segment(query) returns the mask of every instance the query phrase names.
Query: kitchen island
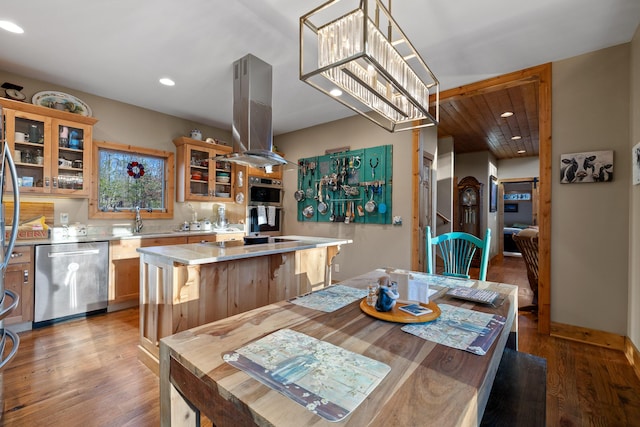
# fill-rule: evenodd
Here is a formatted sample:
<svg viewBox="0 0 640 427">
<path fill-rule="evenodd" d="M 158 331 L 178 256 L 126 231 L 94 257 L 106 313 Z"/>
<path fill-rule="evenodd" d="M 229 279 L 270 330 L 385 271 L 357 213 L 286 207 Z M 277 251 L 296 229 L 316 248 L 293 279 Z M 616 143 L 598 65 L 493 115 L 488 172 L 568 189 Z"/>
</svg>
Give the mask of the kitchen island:
<svg viewBox="0 0 640 427">
<path fill-rule="evenodd" d="M 331 264 L 341 245 L 352 243 L 350 239 L 338 239 L 302 236 L 283 236 L 271 239 L 269 243 L 243 246 L 205 242 L 201 243 L 137 248 L 140 255 L 140 332 L 139 355 L 141 360 L 154 371 L 158 373 L 158 346 L 161 338 L 198 326 L 316 290 L 331 284 Z"/>
</svg>

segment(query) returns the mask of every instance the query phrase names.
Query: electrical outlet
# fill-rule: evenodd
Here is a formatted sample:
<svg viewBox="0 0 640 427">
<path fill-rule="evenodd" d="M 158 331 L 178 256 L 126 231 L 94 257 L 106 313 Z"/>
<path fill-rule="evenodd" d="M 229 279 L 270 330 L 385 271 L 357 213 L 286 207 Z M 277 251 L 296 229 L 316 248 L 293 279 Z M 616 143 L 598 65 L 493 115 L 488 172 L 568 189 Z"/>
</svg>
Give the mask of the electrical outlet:
<svg viewBox="0 0 640 427">
<path fill-rule="evenodd" d="M 340 269 L 340 265 L 336 263 L 335 265 L 334 263 L 334 271 L 337 273 L 339 273 Z"/>
</svg>

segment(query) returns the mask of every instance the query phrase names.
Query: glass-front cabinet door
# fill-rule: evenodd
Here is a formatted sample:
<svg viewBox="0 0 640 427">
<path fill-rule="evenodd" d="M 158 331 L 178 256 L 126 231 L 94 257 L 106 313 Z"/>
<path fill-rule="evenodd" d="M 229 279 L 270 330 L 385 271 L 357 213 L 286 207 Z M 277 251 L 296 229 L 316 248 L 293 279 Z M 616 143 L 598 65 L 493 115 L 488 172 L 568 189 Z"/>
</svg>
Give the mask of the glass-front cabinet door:
<svg viewBox="0 0 640 427">
<path fill-rule="evenodd" d="M 13 142 L 13 158 L 17 166 L 18 184 L 22 193 L 37 193 L 48 192 L 48 187 L 50 183 L 49 177 L 51 176 L 50 163 L 45 161 L 47 148 L 43 141 L 50 138 L 50 127 L 51 119 L 30 113 L 9 111 L 7 115 L 7 139 Z"/>
<path fill-rule="evenodd" d="M 186 147 L 188 154 L 189 164 L 186 197 L 189 200 L 196 200 L 211 201 L 212 198 L 219 199 L 231 199 L 232 180 L 231 164 L 227 162 L 217 162 L 211 159 L 218 154 L 214 150 L 201 148 L 196 146 L 187 145 Z"/>
<path fill-rule="evenodd" d="M 192 201 L 231 201 L 233 196 L 233 166 L 227 162 L 218 162 L 212 159 L 221 154 L 231 152 L 231 147 L 217 145 L 184 137 L 180 137 L 173 141 L 178 148 L 176 165 L 178 170 L 177 175 L 178 180 L 177 185 L 176 198 L 177 202 Z"/>
<path fill-rule="evenodd" d="M 188 183 L 186 191 L 188 198 L 192 200 L 210 200 L 214 193 L 214 188 L 210 179 L 210 161 L 211 155 L 208 150 L 195 147 L 187 146 L 189 163 L 188 172 Z"/>
<path fill-rule="evenodd" d="M 89 145 L 92 138 L 92 127 L 54 118 L 53 124 L 54 134 L 52 140 L 52 191 L 56 193 L 89 195 L 89 178 L 88 168 L 91 163 L 89 157 L 91 151 Z"/>
<path fill-rule="evenodd" d="M 61 194 L 84 197 L 89 195 L 89 173 L 92 136 L 92 125 L 98 121 L 92 118 L 39 106 L 1 99 L 0 103 L 5 121 L 6 138 L 12 151 L 13 157 L 17 167 L 18 183 L 21 192 L 27 194 Z M 13 191 L 9 182 L 5 190 Z"/>
</svg>

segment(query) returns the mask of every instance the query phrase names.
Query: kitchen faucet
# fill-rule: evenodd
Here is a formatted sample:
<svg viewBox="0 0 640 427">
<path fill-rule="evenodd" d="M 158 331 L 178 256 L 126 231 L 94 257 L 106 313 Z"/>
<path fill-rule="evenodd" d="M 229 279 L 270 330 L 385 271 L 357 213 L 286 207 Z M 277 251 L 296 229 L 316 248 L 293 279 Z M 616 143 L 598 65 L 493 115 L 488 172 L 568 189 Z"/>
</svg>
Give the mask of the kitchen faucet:
<svg viewBox="0 0 640 427">
<path fill-rule="evenodd" d="M 136 205 L 135 210 L 136 214 L 135 215 L 135 223 L 134 232 L 136 233 L 140 233 L 143 228 L 143 224 L 142 219 L 140 213 L 140 207 Z"/>
</svg>

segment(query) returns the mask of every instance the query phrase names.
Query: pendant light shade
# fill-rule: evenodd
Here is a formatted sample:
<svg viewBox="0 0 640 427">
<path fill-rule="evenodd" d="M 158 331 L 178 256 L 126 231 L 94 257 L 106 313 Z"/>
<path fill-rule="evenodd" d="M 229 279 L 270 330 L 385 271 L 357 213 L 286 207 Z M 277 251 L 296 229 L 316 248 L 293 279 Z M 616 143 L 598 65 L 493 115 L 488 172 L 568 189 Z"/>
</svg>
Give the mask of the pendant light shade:
<svg viewBox="0 0 640 427">
<path fill-rule="evenodd" d="M 378 0 L 331 0 L 300 18 L 300 79 L 333 98 L 391 132 L 437 125 L 439 113 L 439 82 L 394 20 L 389 10 Z"/>
</svg>

